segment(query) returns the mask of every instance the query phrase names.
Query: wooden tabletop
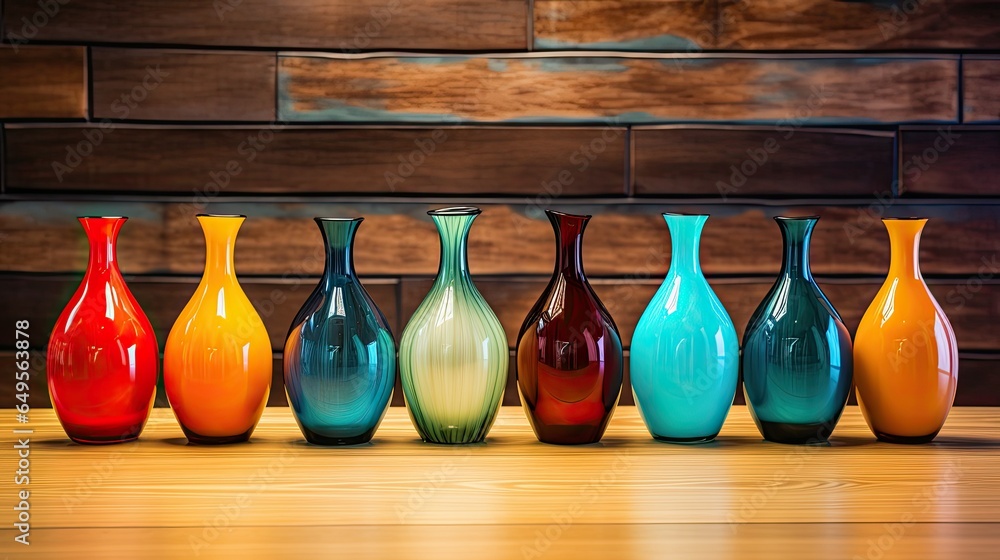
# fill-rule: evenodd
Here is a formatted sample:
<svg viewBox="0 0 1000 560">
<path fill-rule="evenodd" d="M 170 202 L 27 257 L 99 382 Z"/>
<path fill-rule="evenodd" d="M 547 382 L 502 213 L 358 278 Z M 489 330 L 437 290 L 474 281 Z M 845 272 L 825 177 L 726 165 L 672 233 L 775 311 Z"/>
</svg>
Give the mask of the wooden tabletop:
<svg viewBox="0 0 1000 560">
<path fill-rule="evenodd" d="M 925 446 L 902 446 L 875 442 L 856 407 L 849 407 L 828 446 L 789 446 L 762 442 L 744 406 L 736 406 L 716 443 L 697 446 L 673 445 L 652 441 L 633 407 L 619 407 L 602 443 L 574 448 L 537 443 L 520 408 L 505 407 L 485 444 L 448 447 L 421 443 L 403 408 L 392 408 L 372 444 L 343 449 L 306 445 L 287 408 L 269 408 L 249 444 L 209 447 L 187 445 L 169 409 L 156 409 L 140 441 L 101 447 L 74 445 L 64 436 L 51 410 L 32 409 L 29 424 L 17 424 L 12 411 L 0 415 L 3 508 L 0 553 L 13 558 L 97 558 L 106 559 L 375 557 L 452 559 L 495 558 L 756 558 L 889 559 L 994 557 L 1000 543 L 1000 408 L 955 408 L 937 441 Z M 13 510 L 19 490 L 30 490 L 30 546 L 14 543 Z M 30 437 L 30 485 L 14 485 L 17 437 Z M 28 436 L 12 432 L 23 428 L 34 430 Z"/>
</svg>

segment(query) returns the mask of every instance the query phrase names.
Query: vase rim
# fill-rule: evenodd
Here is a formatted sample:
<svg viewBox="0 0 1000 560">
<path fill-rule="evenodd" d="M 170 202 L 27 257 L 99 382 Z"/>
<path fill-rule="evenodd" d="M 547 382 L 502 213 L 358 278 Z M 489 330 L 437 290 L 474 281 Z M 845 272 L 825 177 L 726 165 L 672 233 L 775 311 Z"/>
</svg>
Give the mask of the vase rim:
<svg viewBox="0 0 1000 560">
<path fill-rule="evenodd" d="M 364 217 L 315 217 L 314 220 L 318 222 L 360 222 L 364 220 Z"/>
<path fill-rule="evenodd" d="M 456 206 L 452 207 L 447 207 L 428 211 L 427 214 L 431 216 L 458 216 L 479 215 L 482 211 L 480 208 L 471 206 Z"/>
<path fill-rule="evenodd" d="M 129 219 L 125 216 L 121 216 L 117 215 L 116 216 L 94 215 L 85 215 L 83 216 L 78 216 L 78 219 Z"/>
<path fill-rule="evenodd" d="M 775 216 L 773 219 L 776 221 L 786 221 L 809 220 L 819 220 L 821 217 L 818 215 L 807 215 L 805 216 Z"/>
<path fill-rule="evenodd" d="M 584 214 L 580 215 L 554 210 L 546 209 L 545 212 L 546 214 L 567 217 L 585 219 L 591 219 L 593 216 L 589 214 Z"/>
<path fill-rule="evenodd" d="M 700 213 L 685 213 L 667 212 L 663 212 L 660 214 L 664 217 L 710 217 L 710 214 Z"/>
<path fill-rule="evenodd" d="M 918 217 L 910 217 L 892 217 L 882 218 L 882 221 L 919 221 L 924 220 L 922 221 L 926 221 L 930 218 Z"/>
<path fill-rule="evenodd" d="M 246 219 L 247 217 L 246 215 L 238 214 L 217 214 L 203 213 L 199 213 L 194 217 L 200 217 L 223 218 L 242 218 Z"/>
</svg>

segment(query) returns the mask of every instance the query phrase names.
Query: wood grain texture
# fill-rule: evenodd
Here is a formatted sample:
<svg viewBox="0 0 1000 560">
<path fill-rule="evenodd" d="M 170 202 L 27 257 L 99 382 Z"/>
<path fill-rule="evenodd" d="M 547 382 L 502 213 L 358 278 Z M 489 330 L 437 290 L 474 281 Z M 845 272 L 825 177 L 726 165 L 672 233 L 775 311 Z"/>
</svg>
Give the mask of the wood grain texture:
<svg viewBox="0 0 1000 560">
<path fill-rule="evenodd" d="M 64 307 L 79 285 L 79 278 L 64 276 L 0 276 L 0 306 L 11 320 L 29 319 L 35 332 L 48 334 Z M 264 322 L 275 351 L 281 353 L 289 329 L 295 316 L 318 282 L 316 277 L 288 277 L 283 279 L 269 278 L 242 278 L 240 284 Z M 194 293 L 199 279 L 195 277 L 182 278 L 130 276 L 126 279 L 129 287 L 152 324 L 161 350 L 176 319 Z M 391 330 L 397 338 L 401 332 L 398 317 L 397 281 L 389 279 L 366 279 L 363 283 L 372 298 L 386 316 Z M 13 341 L 0 343 L 0 348 L 12 348 Z M 48 336 L 32 341 L 44 345 Z"/>
<path fill-rule="evenodd" d="M 684 57 L 646 58 L 591 57 L 573 58 L 550 56 L 397 57 L 379 56 L 350 59 L 334 57 L 281 55 L 279 59 L 279 116 L 286 121 L 467 122 L 559 122 L 563 121 L 629 123 L 685 121 L 761 121 L 791 124 L 848 123 L 887 123 L 920 121 L 953 122 L 957 119 L 958 60 L 954 58 L 688 58 Z M 884 92 L 874 98 L 871 91 Z"/>
<path fill-rule="evenodd" d="M 224 0 L 215 3 L 191 0 L 75 0 L 60 3 L 58 14 L 36 32 L 34 40 L 98 43 L 125 43 L 319 49 L 347 52 L 371 49 L 473 50 L 478 49 L 517 50 L 526 48 L 527 6 L 523 0 Z M 24 34 L 22 17 L 30 18 L 39 8 L 36 0 L 4 0 L 7 39 Z"/>
<path fill-rule="evenodd" d="M 716 41 L 717 2 L 702 0 L 535 0 L 534 5 L 534 47 L 538 50 L 593 49 L 650 51 L 693 51 L 713 48 Z"/>
<path fill-rule="evenodd" d="M 248 215 L 236 243 L 236 270 L 239 275 L 319 275 L 323 265 L 323 255 L 313 216 L 366 216 L 356 242 L 356 265 L 361 276 L 434 275 L 438 269 L 439 238 L 426 210 L 440 206 L 414 203 L 325 203 L 213 202 L 206 205 L 195 199 L 190 203 L 88 202 L 19 201 L 0 204 L 0 233 L 8 235 L 10 243 L 0 255 L 0 270 L 32 272 L 76 272 L 86 267 L 87 246 L 75 217 L 79 215 L 131 215 L 119 239 L 120 262 L 125 274 L 202 274 L 204 238 L 194 216 L 200 212 Z M 667 229 L 659 212 L 715 213 L 705 227 L 702 242 L 702 266 L 709 275 L 775 275 L 780 268 L 781 238 L 772 215 L 822 215 L 812 240 L 813 271 L 820 275 L 883 275 L 888 267 L 889 243 L 879 215 L 929 217 L 921 243 L 922 267 L 926 275 L 970 276 L 979 274 L 984 261 L 992 262 L 997 252 L 1000 205 L 986 204 L 932 206 L 874 199 L 862 206 L 766 206 L 731 204 L 725 206 L 688 204 L 653 205 L 573 204 L 560 200 L 555 209 L 594 215 L 584 240 L 584 263 L 591 277 L 613 277 L 639 280 L 663 276 L 666 272 L 670 249 Z M 554 255 L 553 229 L 538 207 L 528 204 L 487 204 L 471 229 L 469 255 L 473 275 L 551 275 Z"/>
<path fill-rule="evenodd" d="M 1000 466 L 1000 413 L 992 408 L 954 410 L 934 445 L 904 447 L 876 442 L 855 406 L 847 408 L 828 446 L 796 447 L 762 442 L 744 406 L 733 409 L 715 445 L 675 446 L 655 441 L 649 435 L 633 407 L 619 407 L 601 444 L 585 447 L 551 446 L 538 443 L 519 408 L 504 407 L 485 444 L 459 447 L 422 445 L 403 409 L 391 409 L 371 445 L 333 449 L 305 445 L 288 409 L 267 409 L 249 444 L 205 447 L 187 445 L 169 410 L 157 409 L 138 442 L 114 446 L 82 447 L 69 443 L 50 411 L 32 411 L 31 511 L 34 530 L 80 528 L 165 527 L 189 531 L 178 543 L 190 546 L 192 538 L 220 542 L 205 525 L 238 498 L 226 529 L 247 527 L 279 537 L 283 528 L 308 527 L 320 534 L 323 526 L 411 526 L 470 525 L 474 526 L 553 525 L 553 517 L 572 512 L 572 520 L 559 542 L 580 538 L 590 524 L 616 523 L 624 527 L 646 524 L 705 523 L 722 524 L 731 536 L 757 524 L 850 523 L 914 523 L 1000 523 L 1000 498 L 995 474 Z M 13 445 L 14 413 L 6 411 L 0 424 L 4 445 Z M 12 468 L 17 455 L 8 453 L 0 466 Z M 533 546 L 534 535 L 517 545 Z M 861 540 L 857 554 L 863 554 L 867 543 Z M 450 538 L 462 539 L 462 528 Z"/>
<path fill-rule="evenodd" d="M 264 52 L 195 52 L 140 49 L 92 48 L 94 118 L 100 119 L 252 121 L 272 121 L 275 117 L 275 54 Z"/>
<path fill-rule="evenodd" d="M 571 196 L 625 195 L 625 130 L 620 128 L 454 128 L 352 129 L 275 126 L 235 128 L 156 128 L 123 124 L 104 136 L 102 145 L 68 172 L 54 173 L 52 162 L 66 159 L 66 147 L 84 140 L 85 127 L 21 127 L 8 129 L 8 183 L 12 191 L 143 192 L 191 195 L 195 193 L 370 194 L 471 194 Z M 231 161 L 240 168 L 234 176 L 224 171 Z"/>
<path fill-rule="evenodd" d="M 1000 340 L 994 332 L 995 317 L 1000 315 L 1000 284 L 991 278 L 977 278 L 962 282 L 934 280 L 930 284 L 931 290 L 954 327 L 961 351 L 1000 351 Z M 476 278 L 476 285 L 500 319 L 508 338 L 508 345 L 513 349 L 525 316 L 546 286 L 547 280 L 522 278 L 487 278 Z M 624 347 L 628 348 L 637 323 L 660 283 L 660 279 L 642 280 L 595 279 L 590 282 L 618 326 Z M 751 316 L 774 282 L 767 279 L 748 279 L 712 278 L 710 283 L 732 319 L 740 339 Z M 862 317 L 882 284 L 878 279 L 862 280 L 829 279 L 819 278 L 820 287 L 840 314 L 851 333 L 855 332 Z M 429 290 L 432 279 L 404 278 L 401 284 L 401 321 L 405 324 Z M 1000 261 L 996 261 L 987 273 L 1000 274 Z"/>
<path fill-rule="evenodd" d="M 844 1 L 832 2 L 824 0 L 719 0 L 718 36 L 715 48 L 725 50 L 932 50 L 942 49 L 987 50 L 1000 47 L 1000 6 L 991 0 L 913 1 Z"/>
<path fill-rule="evenodd" d="M 903 129 L 900 134 L 900 190 L 903 196 L 947 196 L 954 197 L 973 196 L 990 197 L 1000 195 L 1000 156 L 1000 129 L 965 127 L 940 127 L 936 129 Z"/>
<path fill-rule="evenodd" d="M 37 47 L 0 45 L 0 119 L 81 119 L 87 116 L 87 103 L 86 48 L 70 46 Z"/>
<path fill-rule="evenodd" d="M 683 127 L 657 128 L 635 128 L 633 135 L 634 169 L 632 176 L 636 195 L 673 195 L 729 198 L 782 196 L 799 198 L 812 196 L 833 197 L 866 197 L 886 191 L 892 186 L 894 161 L 896 157 L 894 134 L 888 132 L 846 131 L 823 129 L 801 129 L 789 126 L 763 127 L 698 128 Z"/>
<path fill-rule="evenodd" d="M 623 524 L 613 521 L 599 524 L 571 525 L 560 529 L 558 540 L 538 539 L 547 531 L 557 534 L 552 524 L 485 525 L 406 525 L 270 527 L 237 527 L 221 532 L 209 547 L 198 549 L 199 556 L 217 559 L 255 560 L 282 557 L 319 557 L 333 548 L 352 558 L 466 560 L 472 555 L 481 560 L 509 560 L 541 547 L 547 560 L 587 560 L 611 557 L 626 560 L 661 558 L 665 549 L 671 551 L 671 557 L 716 560 L 777 560 L 782 559 L 839 560 L 864 557 L 870 547 L 878 552 L 878 545 L 868 545 L 889 534 L 885 523 L 831 523 L 747 524 L 734 531 L 729 524 Z M 24 554 L 25 559 L 64 558 L 83 551 L 106 560 L 131 560 L 150 557 L 179 558 L 194 554 L 190 541 L 192 528 L 161 528 L 134 527 L 106 529 L 34 529 L 32 545 Z M 900 559 L 933 560 L 943 553 L 959 558 L 987 558 L 995 551 L 998 524 L 985 523 L 930 524 L 906 524 L 905 537 L 893 542 L 892 553 Z M 2 529 L 0 538 L 13 539 L 15 529 Z M 777 553 L 778 544 L 794 552 Z"/>
<path fill-rule="evenodd" d="M 966 57 L 963 61 L 963 123 L 977 123 L 1000 122 L 1000 56 Z"/>
</svg>

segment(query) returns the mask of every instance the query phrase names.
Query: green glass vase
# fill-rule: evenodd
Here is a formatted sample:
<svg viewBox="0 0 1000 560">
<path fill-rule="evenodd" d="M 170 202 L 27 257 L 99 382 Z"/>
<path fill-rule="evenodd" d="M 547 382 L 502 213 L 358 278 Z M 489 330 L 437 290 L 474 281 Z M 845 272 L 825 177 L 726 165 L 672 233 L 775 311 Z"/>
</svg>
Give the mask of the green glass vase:
<svg viewBox="0 0 1000 560">
<path fill-rule="evenodd" d="M 426 442 L 454 444 L 483 442 L 496 417 L 507 380 L 509 357 L 506 335 L 499 320 L 472 282 L 467 261 L 467 237 L 473 221 L 482 211 L 472 207 L 452 207 L 429 212 L 440 234 L 441 250 L 439 271 L 430 291 L 418 307 L 402 333 L 399 353 L 400 375 L 407 410 L 421 438 Z"/>
</svg>

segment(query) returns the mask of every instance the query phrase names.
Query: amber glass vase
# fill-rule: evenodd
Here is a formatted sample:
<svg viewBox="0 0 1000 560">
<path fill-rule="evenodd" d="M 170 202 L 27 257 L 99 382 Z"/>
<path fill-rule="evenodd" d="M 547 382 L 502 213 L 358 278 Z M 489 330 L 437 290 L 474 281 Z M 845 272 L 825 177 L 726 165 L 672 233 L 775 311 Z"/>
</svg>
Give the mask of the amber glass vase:
<svg viewBox="0 0 1000 560">
<path fill-rule="evenodd" d="M 117 263 L 116 243 L 119 232 L 127 217 L 80 217 L 79 221 L 87 235 L 90 247 L 89 262 L 82 282 L 58 318 L 49 340 L 47 356 L 47 381 L 53 407 L 65 431 L 74 442 L 94 444 L 129 441 L 138 437 L 147 419 L 154 400 L 158 366 L 158 349 L 152 326 L 126 285 Z"/>
<path fill-rule="evenodd" d="M 891 258 L 887 279 L 860 322 L 855 339 L 854 354 L 856 391 L 860 407 L 869 426 L 879 440 L 897 443 L 922 443 L 932 441 L 942 427 L 954 401 L 958 377 L 958 351 L 953 327 L 923 280 L 919 265 L 919 241 L 926 219 L 884 219 L 889 234 Z"/>
<path fill-rule="evenodd" d="M 272 371 L 272 354 L 270 341 L 263 322 L 237 281 L 234 265 L 234 250 L 237 233 L 246 216 L 198 215 L 206 240 L 206 264 L 204 274 L 194 294 L 174 324 L 167 339 L 164 356 L 164 383 L 169 402 L 189 442 L 203 444 L 240 442 L 248 440 L 262 413 L 269 394 Z"/>
<path fill-rule="evenodd" d="M 590 217 L 546 211 L 555 231 L 556 243 L 556 262 L 553 277 L 523 322 L 517 342 L 517 383 L 522 403 L 534 432 L 541 442 L 559 444 L 585 444 L 600 441 L 619 400 L 623 377 L 623 355 L 621 341 L 616 325 L 587 280 L 582 263 L 582 237 Z"/>
</svg>

